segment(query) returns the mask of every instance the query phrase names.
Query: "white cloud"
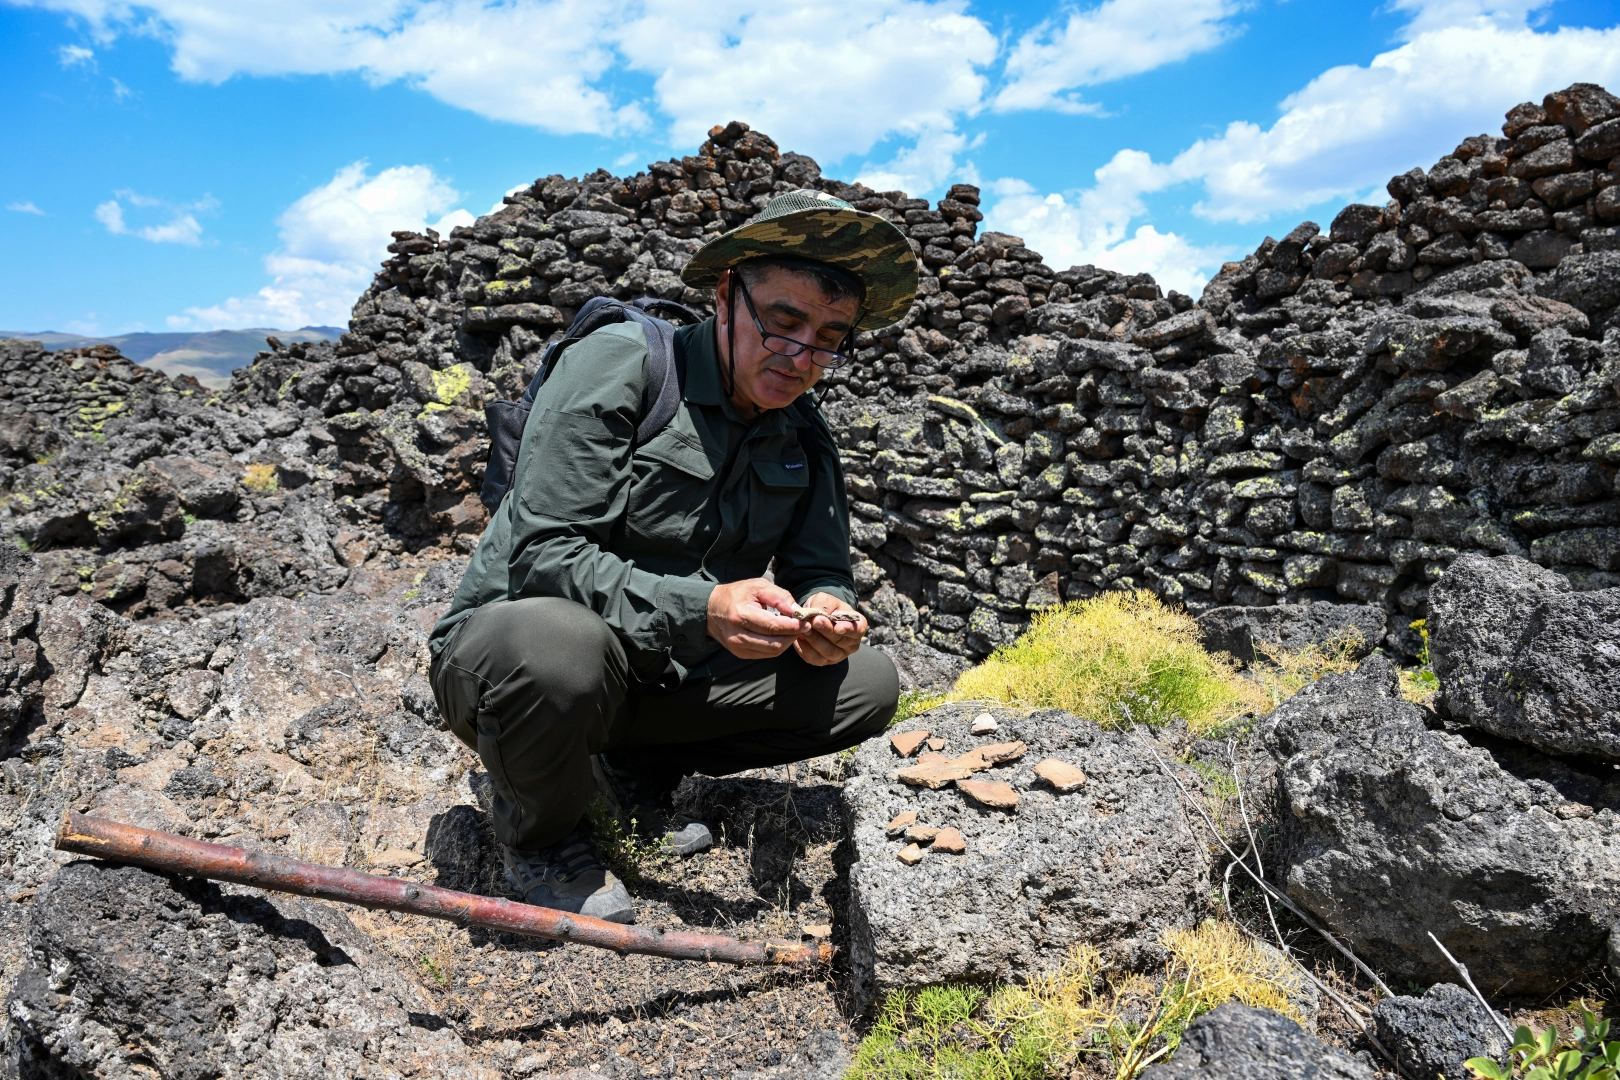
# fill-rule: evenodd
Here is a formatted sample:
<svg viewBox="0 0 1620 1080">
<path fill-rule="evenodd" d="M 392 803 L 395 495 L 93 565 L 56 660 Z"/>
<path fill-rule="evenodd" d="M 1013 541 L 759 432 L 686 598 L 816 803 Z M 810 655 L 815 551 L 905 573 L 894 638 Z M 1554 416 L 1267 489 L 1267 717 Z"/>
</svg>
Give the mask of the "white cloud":
<svg viewBox="0 0 1620 1080">
<path fill-rule="evenodd" d="M 642 15 L 620 26 L 617 40 L 630 68 L 656 75 L 654 93 L 658 108 L 672 119 L 671 141 L 679 146 L 699 142 L 711 125 L 739 118 L 765 131 L 786 147 L 829 159 L 865 152 L 892 133 L 911 136 L 952 130 L 958 117 L 978 109 L 988 85 L 980 69 L 995 60 L 998 42 L 981 21 L 966 14 L 965 0 L 823 0 L 819 3 L 764 4 L 756 0 L 717 0 L 699 6 L 682 0 L 647 0 Z"/>
<path fill-rule="evenodd" d="M 1071 11 L 1061 27 L 1049 20 L 1023 36 L 1012 50 L 1006 65 L 1007 82 L 993 100 L 997 110 L 1042 109 L 1079 113 L 1098 113 L 1099 106 L 1081 101 L 1072 91 L 1138 74 L 1178 61 L 1221 44 L 1238 31 L 1231 20 L 1243 6 L 1240 0 L 1105 0 L 1093 8 Z"/>
<path fill-rule="evenodd" d="M 988 85 L 981 70 L 996 58 L 999 43 L 981 20 L 966 14 L 967 0 L 829 0 L 771 3 L 755 0 L 496 0 L 303 0 L 227 5 L 211 0 L 12 0 L 78 15 L 105 37 L 129 32 L 157 37 L 171 47 L 173 69 L 186 80 L 218 83 L 234 76 L 360 72 L 377 82 L 403 81 L 452 105 L 489 117 L 559 134 L 621 135 L 650 129 L 652 110 L 664 113 L 672 145 L 695 145 L 712 124 L 738 118 L 766 130 L 788 147 L 833 159 L 862 152 L 891 135 L 950 130 L 958 117 L 979 107 Z M 601 84 L 626 71 L 653 76 L 655 86 L 647 100 L 620 100 Z"/>
<path fill-rule="evenodd" d="M 1499 132 L 1504 112 L 1522 100 L 1539 100 L 1548 89 L 1579 81 L 1614 84 L 1620 77 L 1620 29 L 1567 28 L 1539 33 L 1522 22 L 1528 3 L 1517 4 L 1520 26 L 1504 26 L 1505 14 L 1460 0 L 1419 10 L 1417 17 L 1429 26 L 1443 12 L 1466 16 L 1464 25 L 1425 29 L 1366 65 L 1331 68 L 1282 103 L 1282 115 L 1268 130 L 1249 122 L 1233 122 L 1222 135 L 1196 143 L 1170 163 L 1177 178 L 1201 181 L 1206 194 L 1197 211 L 1214 220 L 1250 221 L 1363 191 L 1417 165 L 1429 166 L 1468 133 Z"/>
<path fill-rule="evenodd" d="M 1097 173 L 1094 188 L 1043 195 L 1017 180 L 993 186 L 1000 199 L 987 212 L 987 226 L 1020 234 L 1055 263 L 1090 260 L 1113 269 L 1153 272 L 1166 285 L 1188 291 L 1215 268 L 1223 251 L 1196 247 L 1175 234 L 1132 224 L 1148 214 L 1142 196 L 1183 184 L 1199 184 L 1203 193 L 1193 212 L 1213 221 L 1255 222 L 1328 201 L 1380 198 L 1387 178 L 1416 166 L 1428 167 L 1468 133 L 1499 132 L 1504 112 L 1522 100 L 1538 100 L 1550 88 L 1581 81 L 1613 84 L 1620 80 L 1620 27 L 1535 30 L 1531 22 L 1548 0 L 1394 0 L 1394 8 L 1412 15 L 1399 45 L 1364 64 L 1331 68 L 1281 103 L 1281 116 L 1268 129 L 1249 121 L 1233 122 L 1222 134 L 1198 141 L 1165 164 L 1140 151 L 1122 150 Z"/>
<path fill-rule="evenodd" d="M 135 236 L 153 243 L 172 243 L 197 247 L 201 241 L 202 227 L 194 213 L 212 209 L 218 204 L 209 196 L 194 204 L 175 205 L 127 190 L 115 192 L 116 197 L 97 205 L 93 215 L 111 234 Z M 132 228 L 126 223 L 123 206 L 120 200 L 140 209 L 161 209 L 169 219 L 161 223 Z"/>
<path fill-rule="evenodd" d="M 8 211 L 40 216 L 45 216 L 45 212 L 31 201 L 20 201 L 7 204 L 6 208 Z"/>
<path fill-rule="evenodd" d="M 880 166 L 869 165 L 856 176 L 856 181 L 880 191 L 903 190 L 914 195 L 936 191 L 954 175 L 963 171 L 956 158 L 968 145 L 968 138 L 953 130 L 928 130 L 918 136 L 916 142 L 900 151 L 892 161 Z"/>
<path fill-rule="evenodd" d="M 1178 289 L 1195 297 L 1226 255 L 1224 249 L 1199 247 L 1178 234 L 1161 232 L 1148 223 L 1132 228 L 1132 222 L 1148 213 L 1142 196 L 1172 183 L 1170 172 L 1143 152 L 1126 150 L 1095 172 L 1096 186 L 1068 195 L 1057 193 L 1042 195 L 1023 180 L 999 180 L 991 186 L 996 199 L 987 214 L 986 227 L 1018 235 L 1056 267 L 1089 263 L 1128 273 L 1151 272 L 1165 289 Z"/>
<path fill-rule="evenodd" d="M 370 176 L 363 160 L 341 168 L 330 181 L 297 199 L 278 219 L 281 247 L 265 259 L 265 267 L 273 281 L 249 298 L 231 298 L 213 306 L 190 309 L 167 320 L 174 329 L 205 329 L 346 324 L 354 298 L 367 287 L 379 264 L 386 258 L 392 230 L 421 230 L 430 226 L 442 232 L 475 219 L 464 209 L 451 209 L 461 195 L 427 165 L 397 166 Z"/>
<path fill-rule="evenodd" d="M 62 67 L 68 68 L 80 65 L 94 67 L 94 53 L 90 48 L 74 45 L 63 45 L 58 50 L 58 58 Z"/>
<path fill-rule="evenodd" d="M 1404 28 L 1403 37 L 1409 39 L 1428 31 L 1463 26 L 1495 26 L 1510 29 L 1525 25 L 1532 14 L 1550 6 L 1554 0 L 1392 0 L 1389 6 L 1394 10 L 1412 13 L 1412 17 Z"/>
</svg>

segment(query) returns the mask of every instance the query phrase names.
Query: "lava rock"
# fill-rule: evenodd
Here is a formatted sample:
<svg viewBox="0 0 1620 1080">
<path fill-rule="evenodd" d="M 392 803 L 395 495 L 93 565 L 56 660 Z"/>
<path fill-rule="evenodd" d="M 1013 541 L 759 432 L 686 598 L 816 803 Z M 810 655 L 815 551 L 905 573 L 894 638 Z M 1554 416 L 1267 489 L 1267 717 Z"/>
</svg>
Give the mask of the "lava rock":
<svg viewBox="0 0 1620 1080">
<path fill-rule="evenodd" d="M 1057 710 L 1001 717 L 1001 734 L 1025 742 L 1031 752 L 1015 762 L 975 774 L 1007 782 L 1019 797 L 1016 814 L 981 807 L 953 788 L 917 789 L 892 778 L 899 763 L 886 739 L 873 739 L 858 749 L 840 798 L 857 862 L 850 869 L 850 953 L 859 1008 L 867 1010 L 892 990 L 947 982 L 1004 980 L 1051 968 L 1078 942 L 1092 942 L 1119 963 L 1145 969 L 1162 961 L 1161 930 L 1190 924 L 1209 880 L 1209 850 L 1189 829 L 1176 789 L 1135 735 L 1102 731 L 1095 723 Z M 967 854 L 950 860 L 927 858 L 915 869 L 897 860 L 905 838 L 890 838 L 885 827 L 901 811 L 915 811 L 922 825 L 960 830 Z M 951 704 L 917 718 L 954 745 L 970 744 L 968 728 L 978 707 Z M 1088 778 L 1083 793 L 1058 795 L 1033 772 L 1032 761 L 1051 757 L 1082 769 Z"/>
<path fill-rule="evenodd" d="M 298 899 L 229 895 L 212 883 L 161 876 L 138 868 L 79 861 L 65 866 L 29 907 L 27 960 L 8 1003 L 12 1059 L 23 1076 L 116 1077 L 149 1071 L 166 1076 L 316 1077 L 372 1075 L 494 1079 L 494 1073 L 474 1063 L 460 1039 L 431 1009 L 409 975 L 335 909 Z"/>
<path fill-rule="evenodd" d="M 1372 1009 L 1378 1038 L 1396 1059 L 1408 1080 L 1435 1080 L 1467 1077 L 1465 1063 L 1469 1058 L 1483 1056 L 1504 1060 L 1508 1049 L 1497 1026 L 1470 992 L 1451 983 L 1436 983 L 1421 997 L 1396 996 L 1379 1000 Z"/>
<path fill-rule="evenodd" d="M 1321 1042 L 1290 1019 L 1272 1011 L 1229 1002 L 1194 1020 L 1186 1029 L 1172 1060 L 1143 1071 L 1143 1080 L 1354 1080 L 1374 1080 L 1375 1072 L 1365 1064 Z"/>
<path fill-rule="evenodd" d="M 1475 744 L 1457 732 L 1430 729 L 1439 718 L 1400 697 L 1396 668 L 1383 656 L 1373 656 L 1355 672 L 1322 678 L 1279 707 L 1262 724 L 1258 735 L 1277 763 L 1281 824 L 1277 866 L 1288 895 L 1343 936 L 1367 963 L 1396 977 L 1430 983 L 1444 980 L 1451 969 L 1425 936 L 1431 931 L 1478 976 L 1507 993 L 1546 993 L 1602 965 L 1611 927 L 1620 915 L 1620 895 L 1595 884 L 1620 879 L 1620 782 L 1512 744 Z"/>
<path fill-rule="evenodd" d="M 1364 659 L 1385 637 L 1387 618 L 1383 610 L 1368 605 L 1340 604 L 1318 601 L 1306 604 L 1287 604 L 1268 607 L 1219 607 L 1199 615 L 1197 621 L 1205 648 L 1213 652 L 1225 652 L 1246 663 L 1260 659 L 1254 648 L 1254 642 L 1266 642 L 1294 652 L 1340 638 L 1352 631 L 1361 638 L 1351 654 L 1355 659 Z"/>
<path fill-rule="evenodd" d="M 1554 753 L 1591 755 L 1620 763 L 1620 588 L 1576 593 L 1564 576 L 1514 556 L 1487 558 L 1470 552 L 1457 558 L 1429 592 L 1432 666 L 1441 683 L 1440 707 L 1456 721 Z"/>
</svg>

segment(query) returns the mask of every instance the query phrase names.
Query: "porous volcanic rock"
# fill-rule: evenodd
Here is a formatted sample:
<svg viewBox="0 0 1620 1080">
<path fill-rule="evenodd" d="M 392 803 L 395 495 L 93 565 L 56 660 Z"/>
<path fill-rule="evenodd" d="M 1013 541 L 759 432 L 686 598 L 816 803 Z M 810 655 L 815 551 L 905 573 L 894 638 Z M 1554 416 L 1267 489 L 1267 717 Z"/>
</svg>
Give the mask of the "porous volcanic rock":
<svg viewBox="0 0 1620 1080">
<path fill-rule="evenodd" d="M 856 860 L 850 871 L 850 951 L 858 1002 L 865 1009 L 896 988 L 947 982 L 1008 980 L 1054 967 L 1072 945 L 1090 941 L 1117 962 L 1142 969 L 1163 958 L 1158 936 L 1165 928 L 1191 925 L 1209 881 L 1210 856 L 1184 817 L 1175 787 L 1160 771 L 1137 734 L 1110 732 L 1064 711 L 1024 712 L 995 710 L 1001 727 L 993 736 L 973 737 L 967 730 L 983 704 L 949 704 L 914 718 L 908 726 L 927 728 L 947 741 L 946 753 L 960 754 L 988 740 L 1022 740 L 1029 751 L 1016 761 L 975 775 L 1007 781 L 1019 796 L 1015 812 L 982 808 L 953 787 L 932 790 L 908 786 L 892 778 L 902 761 L 882 738 L 858 749 L 841 797 Z M 925 850 L 918 865 L 908 866 L 896 858 L 906 839 L 887 836 L 886 824 L 903 810 L 916 810 L 920 825 L 958 828 L 965 839 L 965 856 Z M 1083 769 L 1088 783 L 1072 794 L 1057 794 L 1033 773 L 1035 762 L 1052 757 Z"/>
<path fill-rule="evenodd" d="M 1173 1058 L 1168 1063 L 1152 1066 L 1141 1075 L 1146 1080 L 1370 1080 L 1376 1075 L 1365 1063 L 1319 1041 L 1293 1021 L 1270 1010 L 1229 1002 L 1194 1020 L 1185 1031 Z"/>
<path fill-rule="evenodd" d="M 1508 1049 L 1497 1026 L 1470 992 L 1456 984 L 1436 983 L 1420 997 L 1397 996 L 1379 1000 L 1372 1009 L 1378 1038 L 1395 1057 L 1408 1080 L 1436 1080 L 1467 1077 L 1465 1063 L 1471 1057 L 1485 1056 L 1504 1061 Z"/>
<path fill-rule="evenodd" d="M 1575 593 L 1566 578 L 1518 557 L 1504 556 L 1492 559 L 1468 553 L 1455 561 L 1431 591 L 1430 636 L 1433 668 L 1441 683 L 1439 706 L 1456 721 L 1554 753 L 1594 755 L 1610 762 L 1620 761 L 1620 588 Z"/>
<path fill-rule="evenodd" d="M 1339 604 L 1317 601 L 1307 604 L 1293 604 L 1259 608 L 1233 606 L 1216 608 L 1198 615 L 1197 621 L 1204 645 L 1211 652 L 1225 652 L 1246 663 L 1256 660 L 1255 642 L 1269 643 L 1294 652 L 1346 638 L 1351 632 L 1359 639 L 1352 653 L 1355 659 L 1365 658 L 1383 641 L 1386 633 L 1387 617 L 1383 609 L 1367 605 Z"/>
<path fill-rule="evenodd" d="M 8 1002 L 10 1075 L 110 1078 L 148 1074 L 178 1077 L 441 1077 L 492 1080 L 498 1074 L 473 1062 L 461 1040 L 430 1008 L 409 975 L 336 909 L 301 899 L 230 895 L 211 883 L 156 875 L 138 868 L 79 861 L 63 868 L 30 909 L 27 961 Z"/>
<path fill-rule="evenodd" d="M 1620 880 L 1620 787 L 1607 764 L 1595 771 L 1505 741 L 1431 728 L 1439 718 L 1400 697 L 1395 667 L 1376 655 L 1353 673 L 1325 677 L 1283 704 L 1261 724 L 1260 737 L 1278 763 L 1282 819 L 1279 870 L 1289 895 L 1345 938 L 1369 964 L 1396 977 L 1430 983 L 1443 980 L 1451 969 L 1425 936 L 1431 931 L 1480 978 L 1508 993 L 1546 993 L 1601 966 L 1612 926 L 1620 915 L 1620 897 L 1595 883 Z"/>
</svg>

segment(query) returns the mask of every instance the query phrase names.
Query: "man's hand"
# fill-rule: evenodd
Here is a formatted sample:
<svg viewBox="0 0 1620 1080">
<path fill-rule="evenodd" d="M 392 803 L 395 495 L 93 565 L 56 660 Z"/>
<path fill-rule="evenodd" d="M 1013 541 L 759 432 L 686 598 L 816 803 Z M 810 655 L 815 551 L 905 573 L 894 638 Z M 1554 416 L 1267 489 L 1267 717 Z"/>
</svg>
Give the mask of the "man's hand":
<svg viewBox="0 0 1620 1080">
<path fill-rule="evenodd" d="M 867 621 L 859 612 L 831 594 L 819 592 L 808 599 L 805 609 L 819 609 L 810 620 L 807 629 L 794 643 L 794 648 L 804 661 L 815 666 L 828 666 L 844 661 L 857 650 L 867 630 Z"/>
<path fill-rule="evenodd" d="M 742 659 L 762 659 L 778 656 L 798 640 L 806 624 L 789 614 L 798 606 L 790 593 L 761 577 L 716 586 L 709 597 L 707 633 L 728 651 Z"/>
</svg>

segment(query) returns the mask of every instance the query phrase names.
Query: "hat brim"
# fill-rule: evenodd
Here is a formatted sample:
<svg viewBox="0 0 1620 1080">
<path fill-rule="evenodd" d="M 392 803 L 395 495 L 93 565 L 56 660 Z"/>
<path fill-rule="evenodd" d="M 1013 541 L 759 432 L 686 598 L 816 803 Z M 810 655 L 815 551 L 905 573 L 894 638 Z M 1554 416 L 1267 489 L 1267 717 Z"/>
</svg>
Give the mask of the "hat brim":
<svg viewBox="0 0 1620 1080">
<path fill-rule="evenodd" d="M 825 262 L 857 275 L 867 289 L 858 330 L 877 330 L 904 319 L 917 293 L 918 263 L 909 241 L 892 223 L 877 215 L 851 209 L 818 208 L 747 223 L 710 241 L 696 253 L 681 274 L 684 283 L 694 288 L 714 288 L 724 270 L 757 257 L 786 256 Z"/>
</svg>

